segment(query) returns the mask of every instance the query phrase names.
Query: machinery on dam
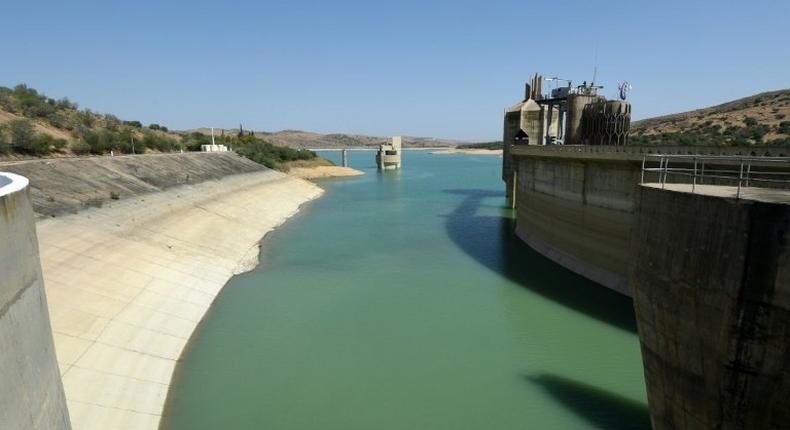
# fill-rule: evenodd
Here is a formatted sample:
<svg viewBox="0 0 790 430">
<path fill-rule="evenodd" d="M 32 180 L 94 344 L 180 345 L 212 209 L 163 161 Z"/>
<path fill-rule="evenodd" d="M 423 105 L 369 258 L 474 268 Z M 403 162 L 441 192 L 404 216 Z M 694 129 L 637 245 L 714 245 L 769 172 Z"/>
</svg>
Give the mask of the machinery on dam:
<svg viewBox="0 0 790 430">
<path fill-rule="evenodd" d="M 586 81 L 576 87 L 572 87 L 572 81 L 556 77 L 544 79 L 551 82 L 566 82 L 567 86 L 556 86 L 547 93 L 543 92 L 544 77 L 535 73 L 526 85 L 524 100 L 506 110 L 504 140 L 505 144 L 548 145 L 558 144 L 577 145 L 624 145 L 628 144 L 630 126 L 631 106 L 626 100 L 630 87 L 626 81 L 619 86 L 619 100 L 608 100 L 597 92 L 604 87 Z"/>
<path fill-rule="evenodd" d="M 631 105 L 626 100 L 631 87 L 627 82 L 622 82 L 618 88 L 618 100 L 608 100 L 598 92 L 604 87 L 586 81 L 574 87 L 571 80 L 555 77 L 547 78 L 535 73 L 525 86 L 525 95 L 523 100 L 505 110 L 503 137 L 503 179 L 507 185 L 507 196 L 511 206 L 516 207 L 513 199 L 515 187 L 512 148 L 523 146 L 586 145 L 624 146 L 628 144 L 631 118 Z M 544 93 L 543 87 L 544 81 L 555 83 L 555 87 Z M 566 85 L 558 85 L 561 81 Z"/>
<path fill-rule="evenodd" d="M 401 168 L 401 154 L 402 140 L 401 136 L 393 136 L 391 144 L 381 144 L 376 155 L 376 162 L 380 170 L 395 170 Z"/>
</svg>

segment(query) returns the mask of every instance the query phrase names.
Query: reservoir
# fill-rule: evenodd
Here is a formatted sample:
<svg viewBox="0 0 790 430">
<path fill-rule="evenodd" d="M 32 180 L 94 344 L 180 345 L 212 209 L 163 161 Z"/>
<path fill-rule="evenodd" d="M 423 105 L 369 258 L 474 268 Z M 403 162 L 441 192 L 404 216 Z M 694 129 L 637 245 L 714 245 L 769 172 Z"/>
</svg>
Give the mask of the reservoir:
<svg viewBox="0 0 790 430">
<path fill-rule="evenodd" d="M 649 429 L 649 422 L 641 359 L 631 300 L 570 272 L 531 250 L 512 235 L 512 212 L 506 208 L 499 156 L 435 155 L 422 151 L 404 151 L 402 170 L 377 172 L 373 151 L 351 151 L 350 166 L 367 172 L 365 176 L 320 182 L 326 193 L 265 239 L 260 267 L 236 277 L 224 288 L 192 338 L 176 370 L 161 427 L 166 430 L 224 429 L 330 430 L 381 429 Z M 322 154 L 339 163 L 340 153 Z"/>
</svg>

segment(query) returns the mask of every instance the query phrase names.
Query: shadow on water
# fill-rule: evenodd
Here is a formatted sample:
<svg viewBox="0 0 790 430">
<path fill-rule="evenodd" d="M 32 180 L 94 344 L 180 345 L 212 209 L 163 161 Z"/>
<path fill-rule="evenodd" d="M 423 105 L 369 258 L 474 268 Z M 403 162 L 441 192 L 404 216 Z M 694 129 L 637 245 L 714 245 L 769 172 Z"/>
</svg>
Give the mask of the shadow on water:
<svg viewBox="0 0 790 430">
<path fill-rule="evenodd" d="M 528 381 L 541 387 L 561 404 L 597 428 L 611 430 L 639 430 L 651 428 L 648 406 L 643 404 L 610 392 L 606 390 L 555 374 L 544 373 L 533 376 L 524 376 Z"/>
<path fill-rule="evenodd" d="M 460 204 L 446 216 L 446 230 L 451 240 L 470 256 L 485 266 L 532 291 L 561 304 L 627 331 L 636 332 L 636 324 L 631 299 L 580 276 L 562 267 L 535 251 L 515 236 L 513 211 L 500 205 L 498 215 L 478 215 L 481 209 L 491 212 L 491 199 L 504 199 L 504 193 L 490 190 L 468 189 L 448 189 L 443 192 L 464 197 Z"/>
</svg>

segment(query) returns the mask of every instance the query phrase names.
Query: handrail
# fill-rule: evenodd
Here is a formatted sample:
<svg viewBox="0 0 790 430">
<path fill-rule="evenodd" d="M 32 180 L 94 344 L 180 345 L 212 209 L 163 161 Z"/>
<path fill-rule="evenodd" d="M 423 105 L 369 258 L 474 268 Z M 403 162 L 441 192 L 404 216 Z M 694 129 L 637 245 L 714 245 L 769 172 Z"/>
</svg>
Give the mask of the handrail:
<svg viewBox="0 0 790 430">
<path fill-rule="evenodd" d="M 705 179 L 714 179 L 737 182 L 736 198 L 740 198 L 742 188 L 751 187 L 754 183 L 777 184 L 786 184 L 790 189 L 790 157 L 771 157 L 703 155 L 649 154 L 643 156 L 640 184 L 645 184 L 645 173 L 654 172 L 658 174 L 658 181 L 664 189 L 669 175 L 691 178 L 691 192 L 694 193 L 697 183 L 704 184 Z M 752 166 L 759 168 L 767 165 L 778 166 L 779 171 L 757 170 Z M 687 167 L 669 167 L 670 161 L 677 163 L 682 162 L 687 165 L 693 163 L 693 168 Z M 706 162 L 710 164 L 715 163 L 718 168 L 706 170 Z M 648 162 L 658 161 L 658 167 L 649 167 Z M 727 169 L 726 165 L 732 165 L 733 169 Z"/>
</svg>

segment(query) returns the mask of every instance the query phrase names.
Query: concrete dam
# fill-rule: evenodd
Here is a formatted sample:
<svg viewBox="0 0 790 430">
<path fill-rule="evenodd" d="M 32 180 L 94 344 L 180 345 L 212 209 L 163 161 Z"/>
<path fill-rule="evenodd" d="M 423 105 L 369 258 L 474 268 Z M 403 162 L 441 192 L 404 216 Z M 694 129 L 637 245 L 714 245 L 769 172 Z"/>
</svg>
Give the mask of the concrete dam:
<svg viewBox="0 0 790 430">
<path fill-rule="evenodd" d="M 584 137 L 583 120 L 566 113 L 564 137 L 575 136 L 575 144 L 558 145 L 563 122 L 555 123 L 557 98 L 535 92 L 542 78 L 536 76 L 527 87 L 526 100 L 505 111 L 503 173 L 508 199 L 517 212 L 515 234 L 529 246 L 555 262 L 606 287 L 633 298 L 643 358 L 651 418 L 654 429 L 783 428 L 790 419 L 790 376 L 786 364 L 790 358 L 790 315 L 787 232 L 790 225 L 790 193 L 781 178 L 790 165 L 786 152 L 778 147 L 749 147 L 629 146 L 627 135 L 615 145 Z M 617 119 L 607 120 L 616 131 Z"/>
</svg>

